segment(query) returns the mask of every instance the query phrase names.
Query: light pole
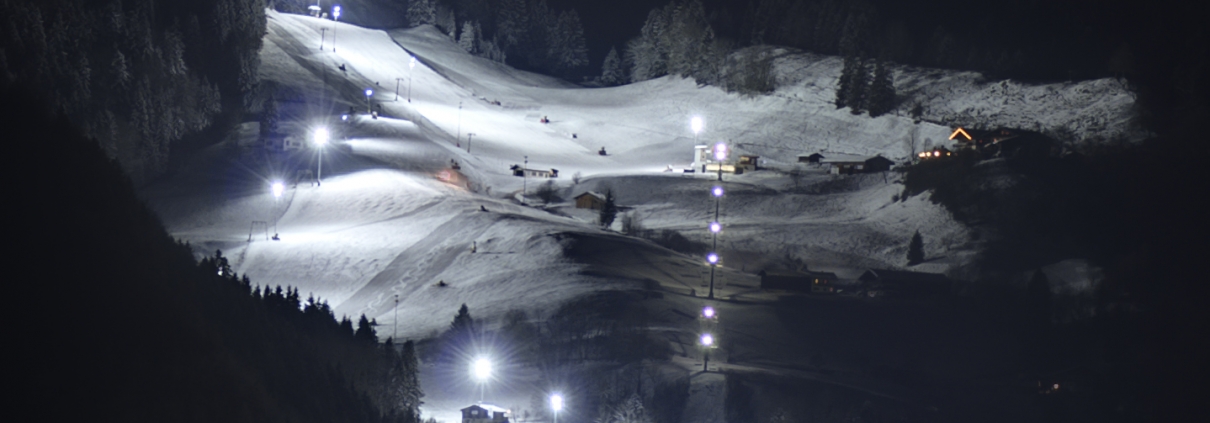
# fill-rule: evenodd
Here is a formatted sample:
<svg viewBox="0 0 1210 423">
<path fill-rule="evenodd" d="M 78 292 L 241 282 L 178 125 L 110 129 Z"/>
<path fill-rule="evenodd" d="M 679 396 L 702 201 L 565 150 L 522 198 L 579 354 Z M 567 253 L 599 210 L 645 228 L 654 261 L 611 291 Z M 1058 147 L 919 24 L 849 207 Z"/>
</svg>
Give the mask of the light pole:
<svg viewBox="0 0 1210 423">
<path fill-rule="evenodd" d="M 714 340 L 712 334 L 706 333 L 701 335 L 700 339 L 700 343 L 703 349 L 703 356 L 704 360 L 703 365 L 703 372 L 707 372 L 708 370 L 709 350 L 713 348 Z"/>
<path fill-rule="evenodd" d="M 277 231 L 278 215 L 277 208 L 279 200 L 284 191 L 284 184 L 279 181 L 274 181 L 271 185 L 271 189 L 274 199 L 274 207 L 273 211 L 274 217 L 274 235 L 273 239 L 278 239 L 278 229 Z"/>
<path fill-rule="evenodd" d="M 726 144 L 720 142 L 715 145 L 714 154 L 715 158 L 718 163 L 718 181 L 722 181 L 723 166 L 723 162 L 727 156 L 727 149 Z"/>
<path fill-rule="evenodd" d="M 399 299 L 398 298 L 398 294 L 395 294 L 394 297 L 395 304 L 394 311 L 394 323 L 393 334 L 392 339 L 397 341 L 397 322 L 398 324 L 397 315 L 398 303 Z"/>
<path fill-rule="evenodd" d="M 523 190 L 522 194 L 521 199 L 522 204 L 525 204 L 525 197 L 527 189 L 526 190 L 528 163 L 528 157 L 527 154 L 524 158 L 524 164 L 522 169 L 523 179 Z"/>
<path fill-rule="evenodd" d="M 558 414 L 561 410 L 563 406 L 563 397 L 558 394 L 553 394 L 550 398 L 551 407 L 553 411 L 554 423 L 557 423 L 558 419 Z"/>
<path fill-rule="evenodd" d="M 322 155 L 325 146 L 329 139 L 329 130 L 325 127 L 316 128 L 314 135 L 314 141 L 318 149 L 319 154 L 319 158 L 317 166 L 317 175 L 316 180 L 318 185 L 322 185 Z"/>
<path fill-rule="evenodd" d="M 704 122 L 702 118 L 698 116 L 691 117 L 691 128 L 695 136 L 694 140 L 695 146 L 697 142 L 698 135 L 702 130 L 704 126 Z"/>
<path fill-rule="evenodd" d="M 321 28 L 321 43 L 320 47 L 319 47 L 321 51 L 324 49 L 323 45 L 327 28 Z"/>
<path fill-rule="evenodd" d="M 470 153 L 471 149 L 471 141 L 473 137 L 474 136 L 477 134 L 473 133 L 468 133 L 468 143 L 467 152 Z"/>
<path fill-rule="evenodd" d="M 716 199 L 715 220 L 709 224 L 709 228 L 712 234 L 713 241 L 712 245 L 712 252 L 707 255 L 707 260 L 711 266 L 710 284 L 708 296 L 709 300 L 714 298 L 714 290 L 715 268 L 719 260 L 718 255 L 713 251 L 717 251 L 717 235 L 721 232 L 722 226 L 719 222 L 719 205 L 725 190 L 720 186 L 716 186 L 711 190 L 712 194 Z"/>
<path fill-rule="evenodd" d="M 474 378 L 480 382 L 481 392 L 480 403 L 482 403 L 484 399 L 484 392 L 486 383 L 490 379 L 492 371 L 492 366 L 490 361 L 484 357 L 480 357 L 473 362 L 471 370 Z"/>
<path fill-rule="evenodd" d="M 334 24 L 333 29 L 333 52 L 336 52 L 336 30 L 338 22 L 341 12 L 341 6 L 337 5 L 333 7 Z"/>
<path fill-rule="evenodd" d="M 414 67 L 416 63 L 416 60 L 414 56 L 411 56 L 409 64 L 409 74 L 408 101 L 410 104 L 411 100 L 411 90 L 414 71 Z"/>
<path fill-rule="evenodd" d="M 394 101 L 398 101 L 399 93 L 399 85 L 400 81 L 404 78 L 395 78 L 397 82 L 396 88 L 395 91 L 395 96 Z"/>
<path fill-rule="evenodd" d="M 460 100 L 458 110 L 458 118 L 457 133 L 456 140 L 460 140 L 460 128 L 461 116 L 461 112 L 463 105 L 463 104 Z"/>
<path fill-rule="evenodd" d="M 368 88 L 365 90 L 365 94 L 367 102 L 367 107 L 368 113 L 372 114 L 371 96 L 373 95 L 373 90 Z"/>
</svg>

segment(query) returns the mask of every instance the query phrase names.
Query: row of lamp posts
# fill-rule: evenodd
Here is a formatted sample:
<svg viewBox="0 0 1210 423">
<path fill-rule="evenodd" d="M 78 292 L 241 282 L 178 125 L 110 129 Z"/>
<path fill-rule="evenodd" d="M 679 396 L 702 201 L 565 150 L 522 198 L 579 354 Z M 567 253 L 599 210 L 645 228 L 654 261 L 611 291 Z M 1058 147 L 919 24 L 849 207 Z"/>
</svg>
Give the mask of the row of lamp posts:
<svg viewBox="0 0 1210 423">
<path fill-rule="evenodd" d="M 717 252 L 717 241 L 722 229 L 720 217 L 721 200 L 725 192 L 724 188 L 719 184 L 711 187 L 711 193 L 715 201 L 713 220 L 709 222 L 708 229 L 712 238 L 712 250 L 705 256 L 710 269 L 710 278 L 707 298 L 713 301 L 716 269 L 722 260 Z M 701 333 L 697 341 L 703 352 L 703 372 L 708 371 L 708 366 L 710 351 L 717 348 L 717 340 L 715 336 L 718 320 L 717 313 L 711 305 L 703 306 L 699 319 Z M 723 165 L 728 153 L 726 143 L 716 143 L 713 149 L 713 157 L 718 169 L 718 182 L 722 182 L 722 175 Z M 694 115 L 691 119 L 691 128 L 694 134 L 694 144 L 697 144 L 698 136 L 705 126 L 702 118 Z"/>
</svg>

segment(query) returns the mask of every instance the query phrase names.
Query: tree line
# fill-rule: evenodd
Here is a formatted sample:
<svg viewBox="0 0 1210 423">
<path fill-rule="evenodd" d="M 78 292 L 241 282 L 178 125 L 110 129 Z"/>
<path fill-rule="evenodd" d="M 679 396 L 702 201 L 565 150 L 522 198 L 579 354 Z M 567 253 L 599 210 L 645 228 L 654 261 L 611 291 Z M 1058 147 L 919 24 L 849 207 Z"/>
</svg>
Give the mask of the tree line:
<svg viewBox="0 0 1210 423">
<path fill-rule="evenodd" d="M 6 82 L 34 87 L 53 109 L 63 111 L 90 137 L 99 141 L 109 156 L 116 158 L 135 181 L 144 181 L 165 172 L 173 144 L 218 122 L 229 125 L 231 117 L 239 117 L 257 83 L 258 55 L 265 29 L 263 0 L 208 0 L 184 2 L 160 0 L 61 0 L 41 2 L 1 0 L 0 11 L 0 78 Z"/>
<path fill-rule="evenodd" d="M 27 249 L 13 257 L 24 265 L 10 285 L 10 293 L 24 299 L 6 311 L 6 317 L 24 321 L 9 334 L 21 347 L 14 350 L 13 384 L 21 387 L 16 400 L 45 420 L 62 421 L 100 416 L 123 421 L 321 422 L 342 421 L 378 423 L 415 421 L 421 393 L 417 387 L 414 345 L 406 342 L 398 353 L 375 342 L 370 322 L 362 322 L 360 335 L 349 320 L 337 321 L 326 304 L 316 299 L 302 303 L 297 289 L 254 289 L 246 277 L 237 277 L 221 254 L 197 262 L 190 245 L 171 239 L 153 212 L 138 199 L 131 181 L 95 140 L 85 137 L 65 112 L 54 113 L 35 88 L 0 85 L 3 101 L 0 116 L 12 154 L 27 159 L 17 166 L 24 181 L 9 189 L 9 200 L 23 205 L 12 210 L 17 225 L 9 235 L 26 241 Z"/>
</svg>

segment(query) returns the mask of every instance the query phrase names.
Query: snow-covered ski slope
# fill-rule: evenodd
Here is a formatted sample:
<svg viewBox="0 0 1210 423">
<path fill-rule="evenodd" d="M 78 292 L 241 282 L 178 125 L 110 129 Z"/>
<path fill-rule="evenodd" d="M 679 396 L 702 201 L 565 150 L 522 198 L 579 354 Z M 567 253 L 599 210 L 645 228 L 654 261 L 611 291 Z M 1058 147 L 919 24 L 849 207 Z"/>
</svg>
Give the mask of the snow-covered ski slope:
<svg viewBox="0 0 1210 423">
<path fill-rule="evenodd" d="M 612 189 L 651 229 L 675 229 L 701 241 L 712 207 L 706 191 L 713 178 L 662 171 L 669 165 L 679 170 L 690 163 L 693 145 L 727 141 L 739 152 L 760 153 L 769 164 L 789 166 L 797 154 L 818 151 L 881 155 L 902 160 L 915 148 L 943 143 L 951 128 L 892 115 L 872 119 L 836 109 L 829 102 L 839 63 L 833 58 L 794 53 L 776 60 L 783 85 L 774 95 L 748 98 L 673 76 L 619 87 L 589 89 L 470 56 L 432 27 L 384 32 L 308 17 L 270 12 L 260 77 L 284 99 L 282 128 L 304 138 L 320 125 L 344 128 L 349 140 L 325 153 L 322 188 L 303 182 L 274 204 L 267 192 L 267 180 L 287 176 L 272 165 L 256 165 L 255 124 L 230 141 L 199 156 L 175 177 L 145 191 L 174 234 L 209 250 L 223 248 L 239 270 L 260 284 L 297 286 L 331 302 L 340 313 L 367 314 L 389 325 L 395 294 L 409 324 L 399 334 L 413 338 L 444 327 L 451 311 L 464 301 L 488 317 L 510 308 L 495 299 L 509 297 L 511 304 L 553 304 L 598 288 L 599 281 L 577 276 L 583 267 L 562 257 L 562 245 L 550 234 L 595 230 L 591 214 L 556 205 L 568 217 L 515 204 L 523 183 L 531 193 L 543 179 L 512 177 L 508 166 L 528 161 L 530 168 L 560 170 L 556 185 L 565 202 L 584 191 Z M 771 171 L 727 176 L 728 195 L 721 208 L 726 229 L 720 248 L 729 265 L 751 275 L 774 257 L 797 256 L 815 267 L 844 269 L 901 265 L 909 235 L 920 229 L 930 256 L 941 258 L 918 268 L 931 271 L 960 270 L 977 250 L 968 230 L 921 196 L 893 203 L 902 186 L 886 175 L 837 178 L 811 168 L 797 184 L 784 174 Z M 969 75 L 906 70 L 896 76 L 905 92 L 923 94 L 934 112 L 946 104 L 985 104 L 990 88 L 978 89 Z M 1059 125 L 1101 118 L 1107 131 L 1129 132 L 1126 116 L 1105 104 L 1093 104 L 1067 118 L 1046 112 L 1052 107 L 1032 94 L 1021 94 L 1030 100 L 1015 108 L 993 103 L 985 113 L 1026 117 L 1037 103 L 1039 121 Z M 247 240 L 255 221 L 276 223 L 282 241 Z M 1103 84 L 1096 81 L 1069 87 L 1014 88 L 1055 93 L 1059 99 Z M 372 104 L 382 108 L 382 119 L 369 119 L 364 89 L 373 89 Z M 688 125 L 691 116 L 703 116 L 707 125 L 696 140 Z M 460 163 L 461 173 L 448 182 L 450 160 Z M 341 113 L 355 110 L 351 125 L 339 125 Z M 313 169 L 315 157 L 308 149 L 302 155 Z M 585 175 L 580 185 L 570 181 L 576 172 Z M 323 51 L 319 47 L 321 29 L 326 28 Z M 440 280 L 451 286 L 432 288 Z"/>
<path fill-rule="evenodd" d="M 322 186 L 313 186 L 306 177 L 275 201 L 269 191 L 270 180 L 290 180 L 302 169 L 318 170 L 315 149 L 267 156 L 256 142 L 258 125 L 250 121 L 228 140 L 193 157 L 176 174 L 142 191 L 172 233 L 207 253 L 221 248 L 236 270 L 262 286 L 289 285 L 328 301 L 339 314 L 377 318 L 381 337 L 422 338 L 447 327 L 459 305 L 466 303 L 476 318 L 491 321 L 518 307 L 540 317 L 569 301 L 597 291 L 658 285 L 668 292 L 666 308 L 692 309 L 704 292 L 704 261 L 598 229 L 594 212 L 574 209 L 570 198 L 585 192 L 612 189 L 628 212 L 637 214 L 646 228 L 674 230 L 702 242 L 715 205 L 708 192 L 716 177 L 662 171 L 670 165 L 678 170 L 690 164 L 694 145 L 726 141 L 739 153 L 759 153 L 772 168 L 792 168 L 797 155 L 820 151 L 883 156 L 900 160 L 921 149 L 944 143 L 951 128 L 894 114 L 872 119 L 830 105 L 839 60 L 802 53 L 785 53 L 775 61 L 781 87 L 773 95 L 748 98 L 673 76 L 614 88 L 587 89 L 471 56 L 431 27 L 381 32 L 303 16 L 270 13 L 260 74 L 264 86 L 276 88 L 283 132 L 307 139 L 320 125 L 332 128 L 337 139 L 322 154 Z M 902 189 L 894 173 L 837 177 L 818 167 L 804 167 L 798 180 L 777 169 L 725 176 L 720 248 L 725 265 L 718 275 L 718 297 L 750 300 L 735 304 L 737 314 L 767 306 L 768 296 L 755 289 L 757 270 L 790 257 L 849 278 L 862 267 L 903 267 L 910 234 L 921 231 L 929 261 L 912 269 L 963 275 L 979 248 L 969 230 L 923 196 L 893 202 Z M 1131 133 L 1128 96 L 1104 81 L 1036 87 L 979 83 L 969 74 L 902 68 L 895 77 L 903 95 L 925 101 L 926 119 L 942 119 L 947 113 L 994 117 L 1004 124 L 1033 120 L 1043 127 L 1108 138 Z M 767 363 L 794 363 L 805 354 L 768 347 L 789 336 L 770 312 L 746 313 L 742 329 L 751 335 L 751 352 Z M 426 386 L 426 413 L 452 420 L 467 398 L 436 395 L 440 388 Z M 559 169 L 557 179 L 517 178 L 508 169 L 527 160 L 531 169 Z M 552 180 L 562 200 L 540 207 L 534 189 Z M 966 366 L 965 357 L 983 357 L 956 347 L 954 354 L 938 358 L 938 366 Z M 691 116 L 701 116 L 707 124 L 696 140 L 689 126 Z M 374 90 L 369 103 L 383 111 L 379 119 L 367 117 L 366 88 Z M 996 90 L 1011 88 L 1017 97 L 995 102 Z M 525 404 L 530 392 L 497 393 Z M 523 185 L 530 194 L 525 206 L 518 201 Z M 265 231 L 280 233 L 281 241 L 266 240 Z M 340 120 L 351 108 L 355 113 L 346 124 Z"/>
</svg>

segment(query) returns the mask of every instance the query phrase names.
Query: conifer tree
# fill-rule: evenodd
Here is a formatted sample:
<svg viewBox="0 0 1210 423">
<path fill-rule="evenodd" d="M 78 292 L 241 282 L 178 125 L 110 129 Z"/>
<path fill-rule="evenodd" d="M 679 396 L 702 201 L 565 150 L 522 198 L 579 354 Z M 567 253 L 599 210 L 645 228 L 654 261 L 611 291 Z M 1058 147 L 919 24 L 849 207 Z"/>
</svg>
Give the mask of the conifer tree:
<svg viewBox="0 0 1210 423">
<path fill-rule="evenodd" d="M 475 29 L 475 25 L 470 21 L 465 21 L 463 25 L 457 41 L 458 45 L 464 50 L 469 53 L 474 53 L 475 51 L 476 41 L 477 35 Z"/>
<path fill-rule="evenodd" d="M 870 83 L 867 95 L 867 104 L 869 111 L 870 117 L 876 117 L 887 113 L 893 109 L 895 100 L 895 90 L 890 69 L 885 61 L 879 60 L 875 63 L 872 81 Z"/>
<path fill-rule="evenodd" d="M 437 10 L 434 0 L 410 0 L 408 6 L 407 12 L 409 24 L 413 27 L 423 25 L 435 25 L 437 22 Z"/>
<path fill-rule="evenodd" d="M 474 319 L 469 315 L 469 311 L 467 306 L 464 302 L 461 306 L 451 325 L 451 332 L 458 334 L 473 332 L 474 326 Z"/>
<path fill-rule="evenodd" d="M 923 242 L 921 234 L 917 230 L 911 239 L 907 255 L 909 265 L 915 265 L 923 262 L 925 257 L 923 247 Z"/>
<path fill-rule="evenodd" d="M 601 83 L 606 86 L 613 86 L 620 85 L 625 82 L 621 64 L 621 60 L 615 47 L 611 49 L 605 58 L 602 68 Z"/>
<path fill-rule="evenodd" d="M 371 323 L 363 313 L 358 322 L 357 328 L 354 334 L 355 338 L 362 341 L 376 343 L 377 341 L 377 336 Z"/>
<path fill-rule="evenodd" d="M 618 212 L 615 200 L 611 189 L 606 192 L 605 202 L 599 214 L 599 223 L 604 227 L 608 229 L 614 221 Z"/>
<path fill-rule="evenodd" d="M 844 57 L 842 70 L 839 78 L 835 96 L 835 104 L 837 109 L 843 108 L 848 106 L 848 95 L 852 81 L 852 75 L 855 71 L 857 57 L 849 55 Z"/>
<path fill-rule="evenodd" d="M 419 363 L 415 348 L 414 341 L 408 340 L 403 344 L 400 356 L 400 362 L 403 370 L 402 379 L 403 391 L 401 397 L 405 411 L 415 418 L 413 421 L 419 421 L 420 412 L 419 407 L 422 403 L 422 399 L 424 395 L 420 385 L 419 374 Z"/>
<path fill-rule="evenodd" d="M 845 88 L 845 104 L 849 107 L 852 114 L 859 114 L 863 112 L 866 106 L 866 92 L 868 91 L 869 77 L 869 70 L 866 61 L 859 57 L 855 57 L 852 71 L 849 77 L 849 82 Z"/>
</svg>

